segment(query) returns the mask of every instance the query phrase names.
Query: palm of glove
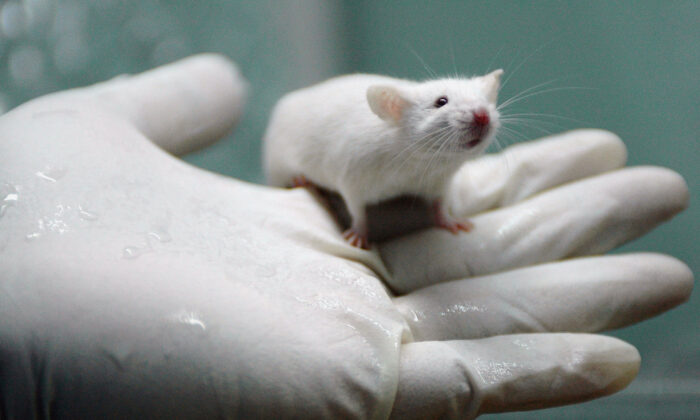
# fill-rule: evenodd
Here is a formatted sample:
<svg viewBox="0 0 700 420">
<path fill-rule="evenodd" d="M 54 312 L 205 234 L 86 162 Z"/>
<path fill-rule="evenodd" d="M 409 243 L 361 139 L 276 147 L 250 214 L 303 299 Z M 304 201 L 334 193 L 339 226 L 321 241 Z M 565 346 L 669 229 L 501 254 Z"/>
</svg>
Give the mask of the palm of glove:
<svg viewBox="0 0 700 420">
<path fill-rule="evenodd" d="M 624 148 L 614 136 L 600 131 L 581 131 L 509 150 L 506 171 L 497 158 L 486 158 L 469 166 L 454 185 L 452 209 L 456 216 L 485 212 L 472 218 L 477 228 L 470 234 L 453 235 L 436 230 L 421 231 L 380 245 L 373 253 L 347 246 L 331 216 L 304 190 L 276 190 L 251 185 L 192 168 L 157 148 L 181 154 L 214 140 L 233 123 L 240 108 L 242 84 L 227 62 L 206 55 L 141 76 L 43 98 L 7 114 L 0 124 L 4 209 L 0 224 L 0 262 L 5 269 L 0 282 L 0 332 L 8 342 L 3 390 L 9 417 L 45 410 L 57 416 L 133 415 L 210 417 L 224 414 L 245 417 L 408 417 L 471 416 L 484 412 L 537 407 L 583 400 L 619 390 L 634 377 L 640 360 L 633 347 L 611 338 L 580 334 L 521 334 L 564 331 L 592 332 L 636 322 L 682 302 L 690 292 L 692 276 L 680 261 L 652 254 L 588 258 L 541 265 L 567 257 L 600 253 L 641 234 L 683 208 L 687 199 L 682 179 L 658 167 L 612 171 L 624 164 Z M 402 296 L 392 296 L 385 284 Z"/>
</svg>

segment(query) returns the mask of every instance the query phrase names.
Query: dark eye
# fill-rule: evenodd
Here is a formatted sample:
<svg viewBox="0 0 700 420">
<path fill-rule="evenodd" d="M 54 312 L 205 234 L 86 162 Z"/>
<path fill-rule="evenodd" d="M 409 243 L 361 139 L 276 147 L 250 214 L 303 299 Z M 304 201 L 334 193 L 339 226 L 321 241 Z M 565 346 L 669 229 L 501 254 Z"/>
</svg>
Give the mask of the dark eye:
<svg viewBox="0 0 700 420">
<path fill-rule="evenodd" d="M 435 101 L 434 106 L 437 108 L 439 108 L 447 104 L 448 103 L 448 99 L 446 96 L 442 96 Z"/>
</svg>

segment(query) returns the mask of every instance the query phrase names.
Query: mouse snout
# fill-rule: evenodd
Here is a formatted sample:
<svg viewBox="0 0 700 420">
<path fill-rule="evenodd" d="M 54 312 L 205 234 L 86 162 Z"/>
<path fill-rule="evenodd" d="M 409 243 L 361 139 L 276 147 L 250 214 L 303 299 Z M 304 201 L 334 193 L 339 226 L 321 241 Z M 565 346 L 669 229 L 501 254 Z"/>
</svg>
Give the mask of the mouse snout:
<svg viewBox="0 0 700 420">
<path fill-rule="evenodd" d="M 468 124 L 467 129 L 466 147 L 471 148 L 479 145 L 490 131 L 491 127 L 491 120 L 489 112 L 486 108 L 477 108 L 471 112 L 471 120 Z"/>
<path fill-rule="evenodd" d="M 463 134 L 460 141 L 463 146 L 468 149 L 475 147 L 481 144 L 493 130 L 493 124 L 497 122 L 492 119 L 492 115 L 497 119 L 497 114 L 491 114 L 488 108 L 479 106 L 465 111 L 459 121 Z"/>
<path fill-rule="evenodd" d="M 485 109 L 482 108 L 472 111 L 473 120 L 472 121 L 472 125 L 477 127 L 482 128 L 486 126 L 490 123 L 490 119 L 488 111 Z"/>
</svg>

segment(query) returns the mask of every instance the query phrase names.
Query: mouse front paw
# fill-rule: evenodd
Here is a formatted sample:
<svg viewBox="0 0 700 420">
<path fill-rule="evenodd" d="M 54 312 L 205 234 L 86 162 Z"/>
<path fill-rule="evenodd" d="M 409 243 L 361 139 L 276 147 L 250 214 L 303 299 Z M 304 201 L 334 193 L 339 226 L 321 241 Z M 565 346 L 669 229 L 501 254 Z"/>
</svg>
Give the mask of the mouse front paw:
<svg viewBox="0 0 700 420">
<path fill-rule="evenodd" d="M 474 226 L 469 220 L 457 220 L 448 214 L 444 209 L 439 201 L 435 201 L 433 204 L 433 210 L 435 225 L 440 228 L 445 229 L 456 235 L 460 231 L 468 232 L 472 230 Z"/>
</svg>

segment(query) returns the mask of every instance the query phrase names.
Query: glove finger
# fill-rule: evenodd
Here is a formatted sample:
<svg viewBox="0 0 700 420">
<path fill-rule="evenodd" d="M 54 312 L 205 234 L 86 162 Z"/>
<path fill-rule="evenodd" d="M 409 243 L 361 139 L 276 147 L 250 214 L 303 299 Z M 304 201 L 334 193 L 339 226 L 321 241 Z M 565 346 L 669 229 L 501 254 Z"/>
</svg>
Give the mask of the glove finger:
<svg viewBox="0 0 700 420">
<path fill-rule="evenodd" d="M 568 261 L 524 268 L 498 274 L 434 285 L 395 299 L 395 303 L 406 319 L 416 340 L 446 340 L 478 338 L 504 334 L 539 332 L 595 332 L 627 326 L 659 314 L 684 302 L 689 298 L 693 285 L 693 274 L 685 264 L 671 257 L 657 254 L 632 254 L 626 255 L 582 258 Z"/>
<path fill-rule="evenodd" d="M 97 105 L 122 115 L 135 125 L 146 137 L 168 152 L 177 155 L 188 153 L 213 143 L 228 132 L 238 120 L 242 111 L 246 88 L 246 83 L 233 63 L 221 55 L 201 54 L 133 76 L 121 77 L 84 89 L 84 93 L 97 100 Z"/>
<path fill-rule="evenodd" d="M 390 284 L 395 291 L 403 293 L 443 281 L 495 273 L 505 270 L 559 260 L 568 257 L 601 254 L 645 233 L 685 208 L 688 200 L 688 191 L 684 180 L 677 174 L 664 168 L 640 167 L 615 171 L 562 186 L 511 206 L 482 214 L 471 219 L 475 227 L 470 233 L 455 234 L 432 228 L 380 245 L 380 252 L 391 274 Z"/>
<path fill-rule="evenodd" d="M 551 407 L 584 401 L 614 393 L 627 386 L 636 375 L 640 364 L 640 355 L 634 347 L 615 338 L 584 334 L 524 334 L 494 337 L 479 340 L 411 343 L 403 345 L 400 362 L 399 383 L 392 418 L 402 419 L 451 418 L 473 418 L 480 414 Z"/>
<path fill-rule="evenodd" d="M 580 129 L 533 141 L 514 145 L 497 154 L 489 155 L 464 165 L 457 173 L 447 195 L 449 210 L 452 214 L 464 217 L 491 209 L 513 204 L 544 190 L 573 181 L 623 167 L 627 156 L 625 145 L 616 135 L 608 131 L 593 129 Z"/>
</svg>

